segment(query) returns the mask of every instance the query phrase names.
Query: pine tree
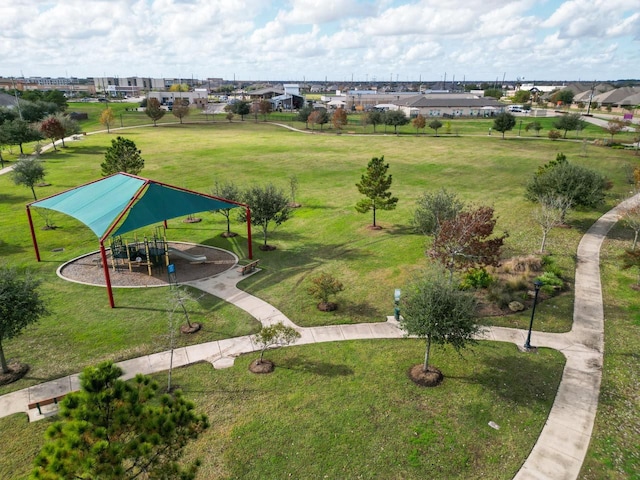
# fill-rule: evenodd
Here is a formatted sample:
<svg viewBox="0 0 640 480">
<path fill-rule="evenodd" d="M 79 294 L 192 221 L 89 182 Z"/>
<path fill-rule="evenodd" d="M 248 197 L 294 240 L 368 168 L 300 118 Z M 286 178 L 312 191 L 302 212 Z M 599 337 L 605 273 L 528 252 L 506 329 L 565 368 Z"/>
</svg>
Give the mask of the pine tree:
<svg viewBox="0 0 640 480">
<path fill-rule="evenodd" d="M 207 417 L 194 412 L 194 404 L 184 399 L 180 391 L 157 397 L 158 385 L 148 377 L 138 374 L 132 382 L 121 381 L 122 370 L 110 362 L 105 362 L 97 366 L 85 369 L 80 378 L 82 391 L 68 394 L 61 404 L 61 420 L 53 424 L 46 432 L 47 441 L 35 461 L 34 478 L 44 479 L 75 478 L 121 479 L 148 478 L 194 478 L 198 463 L 183 467 L 178 462 L 188 442 L 198 437 L 209 425 Z"/>
<path fill-rule="evenodd" d="M 384 164 L 384 156 L 379 158 L 374 157 L 368 164 L 366 173 L 361 176 L 361 181 L 356 185 L 360 193 L 366 197 L 358 202 L 355 208 L 360 213 L 365 213 L 372 209 L 373 213 L 373 227 L 377 228 L 376 219 L 376 212 L 378 209 L 385 210 L 391 210 L 395 209 L 398 201 L 398 197 L 393 197 L 389 189 L 392 182 L 392 175 L 386 175 L 390 164 Z"/>
</svg>

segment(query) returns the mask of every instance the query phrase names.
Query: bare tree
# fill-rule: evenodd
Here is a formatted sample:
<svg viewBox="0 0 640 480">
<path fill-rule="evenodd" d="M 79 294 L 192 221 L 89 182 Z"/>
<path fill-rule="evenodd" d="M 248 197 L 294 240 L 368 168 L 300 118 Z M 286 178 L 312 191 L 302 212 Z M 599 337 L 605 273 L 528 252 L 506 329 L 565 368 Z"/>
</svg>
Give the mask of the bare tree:
<svg viewBox="0 0 640 480">
<path fill-rule="evenodd" d="M 638 237 L 640 233 L 640 205 L 636 205 L 625 210 L 621 217 L 623 221 L 624 225 L 633 230 L 634 234 L 633 244 L 631 250 L 635 250 L 637 243 Z"/>
<path fill-rule="evenodd" d="M 549 194 L 539 197 L 538 202 L 538 207 L 534 210 L 532 215 L 537 224 L 542 228 L 542 239 L 539 253 L 543 253 L 549 232 L 554 228 L 563 224 L 563 219 L 564 213 L 570 206 L 570 202 L 568 198 L 558 195 Z"/>
</svg>

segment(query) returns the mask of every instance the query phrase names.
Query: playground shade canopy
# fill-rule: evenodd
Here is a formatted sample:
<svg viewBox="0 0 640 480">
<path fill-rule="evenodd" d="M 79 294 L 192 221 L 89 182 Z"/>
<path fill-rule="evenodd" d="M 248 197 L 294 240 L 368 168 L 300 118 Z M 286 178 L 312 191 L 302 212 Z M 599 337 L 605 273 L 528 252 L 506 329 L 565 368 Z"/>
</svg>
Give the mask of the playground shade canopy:
<svg viewBox="0 0 640 480">
<path fill-rule="evenodd" d="M 205 211 L 212 211 L 232 208 L 244 205 L 124 173 L 118 173 L 99 180 L 77 187 L 39 201 L 33 202 L 30 206 L 54 210 L 71 216 L 89 227 L 103 241 L 105 236 L 122 234 L 155 223 L 177 217 Z"/>
</svg>

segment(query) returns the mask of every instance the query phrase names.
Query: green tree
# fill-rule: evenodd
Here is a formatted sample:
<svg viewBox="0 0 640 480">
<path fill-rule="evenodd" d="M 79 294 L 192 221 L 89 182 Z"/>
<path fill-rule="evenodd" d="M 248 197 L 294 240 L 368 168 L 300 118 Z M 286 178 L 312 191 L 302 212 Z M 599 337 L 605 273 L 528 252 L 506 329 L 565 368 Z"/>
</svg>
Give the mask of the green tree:
<svg viewBox="0 0 640 480">
<path fill-rule="evenodd" d="M 518 104 L 523 104 L 529 102 L 531 98 L 531 92 L 527 90 L 518 90 L 514 95 L 512 98 L 513 103 Z"/>
<path fill-rule="evenodd" d="M 42 135 L 39 130 L 32 127 L 27 121 L 19 119 L 14 120 L 3 123 L 0 127 L 4 130 L 7 137 L 7 141 L 9 145 L 18 145 L 21 153 L 24 155 L 23 144 L 26 143 L 42 139 Z"/>
<path fill-rule="evenodd" d="M 241 120 L 244 121 L 244 116 L 250 113 L 250 105 L 247 101 L 241 100 L 234 102 L 231 106 L 231 112 L 237 115 L 241 115 Z"/>
<path fill-rule="evenodd" d="M 240 202 L 242 195 L 240 188 L 234 182 L 220 182 L 216 181 L 212 190 L 212 195 L 222 199 L 231 200 L 231 201 Z M 227 231 L 222 235 L 225 237 L 233 237 L 238 234 L 231 232 L 230 227 L 230 219 L 232 208 L 216 210 L 215 213 L 219 213 L 225 217 L 227 226 Z"/>
<path fill-rule="evenodd" d="M 275 248 L 267 245 L 268 233 L 271 225 L 274 224 L 276 228 L 286 221 L 291 217 L 291 209 L 289 206 L 289 199 L 283 191 L 272 184 L 268 184 L 264 186 L 255 185 L 246 190 L 243 194 L 243 202 L 249 205 L 251 212 L 251 225 L 259 226 L 262 231 L 264 244 L 260 247 L 263 250 L 271 250 Z M 240 214 L 240 219 L 246 222 L 246 212 L 242 211 Z"/>
<path fill-rule="evenodd" d="M 429 368 L 431 344 L 450 344 L 457 352 L 470 343 L 474 343 L 474 337 L 479 331 L 479 327 L 474 323 L 475 299 L 472 293 L 460 290 L 453 282 L 447 280 L 443 274 L 439 273 L 422 278 L 405 288 L 405 294 L 402 298 L 401 308 L 402 314 L 399 326 L 409 334 L 426 340 L 426 346 L 424 360 L 422 368 L 425 373 Z"/>
<path fill-rule="evenodd" d="M 60 420 L 46 430 L 47 441 L 36 458 L 32 477 L 42 479 L 76 478 L 109 479 L 162 478 L 194 479 L 199 461 L 184 467 L 179 464 L 185 446 L 210 426 L 207 417 L 196 413 L 192 402 L 187 401 L 179 390 L 170 394 L 158 395 L 158 385 L 148 377 L 138 374 L 132 382 L 121 381 L 122 370 L 110 362 L 104 362 L 95 367 L 87 367 L 80 376 L 81 391 L 68 394 L 61 403 Z"/>
<path fill-rule="evenodd" d="M 145 112 L 147 116 L 153 120 L 154 126 L 157 126 L 157 121 L 161 119 L 167 112 L 162 108 L 160 101 L 156 98 L 149 98 L 147 102 Z"/>
<path fill-rule="evenodd" d="M 63 92 L 56 90 L 50 90 L 44 94 L 42 99 L 43 101 L 53 103 L 57 105 L 60 111 L 65 111 L 68 105 L 67 100 Z"/>
<path fill-rule="evenodd" d="M 335 110 L 332 116 L 332 124 L 336 130 L 340 130 L 346 125 L 348 120 L 347 118 L 347 114 L 344 108 L 340 107 Z"/>
<path fill-rule="evenodd" d="M 535 173 L 527 183 L 525 195 L 528 200 L 535 202 L 546 196 L 565 198 L 562 220 L 564 224 L 565 216 L 568 209 L 577 206 L 592 208 L 604 202 L 606 191 L 611 185 L 604 176 L 597 172 L 581 166 L 564 161 L 549 168 L 543 168 Z"/>
<path fill-rule="evenodd" d="M 108 132 L 109 134 L 110 132 L 110 126 L 114 123 L 115 119 L 115 116 L 113 110 L 109 107 L 105 109 L 101 113 L 99 122 L 106 127 Z"/>
<path fill-rule="evenodd" d="M 40 121 L 48 115 L 53 114 L 59 111 L 58 107 L 55 103 L 40 101 L 32 102 L 21 100 L 19 100 L 19 105 L 22 119 L 30 123 L 35 123 Z"/>
<path fill-rule="evenodd" d="M 394 133 L 397 134 L 397 130 L 398 126 L 406 125 L 410 121 L 402 110 L 389 110 L 384 113 L 384 124 L 390 126 L 394 126 Z"/>
<path fill-rule="evenodd" d="M 555 104 L 567 105 L 568 107 L 573 101 L 574 95 L 575 95 L 573 91 L 569 89 L 561 89 L 553 92 L 550 97 L 551 101 Z"/>
<path fill-rule="evenodd" d="M 375 134 L 376 132 L 377 125 L 383 124 L 384 122 L 384 117 L 382 113 L 378 110 L 374 110 L 366 114 L 367 118 L 367 123 L 373 125 L 373 130 Z"/>
<path fill-rule="evenodd" d="M 65 132 L 65 128 L 60 119 L 53 115 L 51 115 L 43 120 L 40 124 L 40 131 L 44 137 L 51 139 L 54 150 L 57 150 L 56 146 L 55 141 L 60 139 L 64 139 Z"/>
<path fill-rule="evenodd" d="M 538 121 L 534 121 L 529 123 L 525 126 L 525 131 L 528 132 L 533 129 L 536 133 L 536 137 L 537 136 L 541 135 L 539 133 L 543 128 L 542 124 Z"/>
<path fill-rule="evenodd" d="M 440 231 L 443 222 L 454 218 L 463 210 L 465 205 L 463 201 L 459 199 L 456 193 L 442 189 L 434 193 L 426 192 L 418 198 L 416 209 L 412 221 L 414 227 L 420 234 L 437 237 Z"/>
<path fill-rule="evenodd" d="M 420 114 L 419 114 L 413 119 L 412 123 L 415 128 L 416 128 L 416 131 L 418 134 L 420 129 L 424 129 L 426 125 L 426 121 L 425 117 Z"/>
<path fill-rule="evenodd" d="M 493 128 L 497 131 L 502 133 L 502 138 L 505 139 L 505 132 L 513 129 L 516 124 L 516 120 L 515 116 L 507 112 L 499 113 L 494 120 Z"/>
<path fill-rule="evenodd" d="M 144 161 L 141 155 L 141 151 L 136 147 L 135 143 L 131 140 L 119 136 L 115 139 L 112 139 L 110 148 L 109 146 L 105 153 L 105 160 L 101 165 L 103 177 L 105 176 L 120 172 L 129 173 L 135 175 L 139 174 L 144 167 Z"/>
<path fill-rule="evenodd" d="M 300 122 L 305 122 L 307 125 L 310 114 L 314 111 L 313 107 L 309 105 L 305 105 L 305 106 L 299 109 L 297 113 L 296 120 Z M 308 125 L 305 126 L 308 128 Z"/>
<path fill-rule="evenodd" d="M 272 325 L 262 327 L 258 333 L 254 335 L 254 339 L 261 348 L 260 358 L 255 362 L 259 364 L 264 363 L 264 353 L 268 347 L 285 346 L 291 344 L 301 337 L 301 335 L 294 328 L 284 325 L 281 321 Z"/>
<path fill-rule="evenodd" d="M 484 97 L 490 97 L 494 98 L 498 100 L 503 97 L 503 93 L 502 89 L 490 88 L 484 90 Z"/>
<path fill-rule="evenodd" d="M 441 121 L 437 119 L 435 119 L 430 122 L 429 122 L 428 126 L 435 131 L 435 136 L 438 136 L 438 131 L 443 125 Z"/>
<path fill-rule="evenodd" d="M 15 269 L 0 264 L 0 367 L 3 374 L 11 373 L 6 360 L 2 343 L 19 335 L 27 326 L 36 322 L 42 317 L 48 314 L 46 304 L 39 290 L 40 282 L 28 273 L 22 276 L 17 273 Z"/>
<path fill-rule="evenodd" d="M 563 130 L 564 132 L 563 138 L 566 138 L 568 130 L 576 130 L 584 128 L 584 123 L 581 119 L 581 113 L 574 113 L 572 114 L 564 114 L 557 118 L 557 119 L 554 123 L 554 127 L 559 130 Z"/>
<path fill-rule="evenodd" d="M 183 123 L 183 119 L 190 114 L 189 99 L 176 99 L 173 105 L 172 109 L 172 113 L 175 117 L 179 119 L 181 125 Z"/>
<path fill-rule="evenodd" d="M 37 200 L 35 190 L 35 186 L 44 180 L 45 170 L 43 165 L 39 158 L 35 157 L 21 157 L 15 164 L 11 173 L 13 181 L 17 185 L 22 185 L 31 189 L 33 196 L 35 202 Z"/>
<path fill-rule="evenodd" d="M 389 164 L 384 164 L 384 155 L 379 158 L 375 157 L 368 163 L 366 172 L 361 177 L 360 182 L 356 184 L 359 192 L 366 197 L 360 200 L 356 205 L 356 210 L 360 213 L 366 213 L 372 209 L 373 215 L 373 227 L 377 228 L 376 219 L 376 212 L 378 209 L 385 210 L 391 210 L 395 209 L 398 201 L 398 197 L 393 197 L 389 190 L 392 182 L 392 175 L 387 175 Z"/>
<path fill-rule="evenodd" d="M 307 293 L 319 301 L 318 308 L 323 311 L 331 311 L 336 309 L 337 305 L 329 301 L 330 296 L 335 295 L 343 291 L 344 287 L 343 283 L 328 273 L 324 272 L 311 279 L 311 284 L 307 289 Z"/>
</svg>

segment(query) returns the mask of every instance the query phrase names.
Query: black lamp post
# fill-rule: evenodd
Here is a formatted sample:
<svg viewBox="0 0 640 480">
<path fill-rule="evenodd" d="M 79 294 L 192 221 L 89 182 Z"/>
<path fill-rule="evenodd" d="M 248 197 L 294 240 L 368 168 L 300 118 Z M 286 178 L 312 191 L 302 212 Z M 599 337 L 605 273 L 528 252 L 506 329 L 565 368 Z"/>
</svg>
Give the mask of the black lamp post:
<svg viewBox="0 0 640 480">
<path fill-rule="evenodd" d="M 535 292 L 530 322 L 527 339 L 524 345 L 524 350 L 529 350 L 532 348 L 530 343 L 531 337 L 532 328 L 534 317 L 537 301 L 538 296 L 540 289 L 543 284 L 540 280 L 535 280 L 534 283 Z"/>
</svg>

